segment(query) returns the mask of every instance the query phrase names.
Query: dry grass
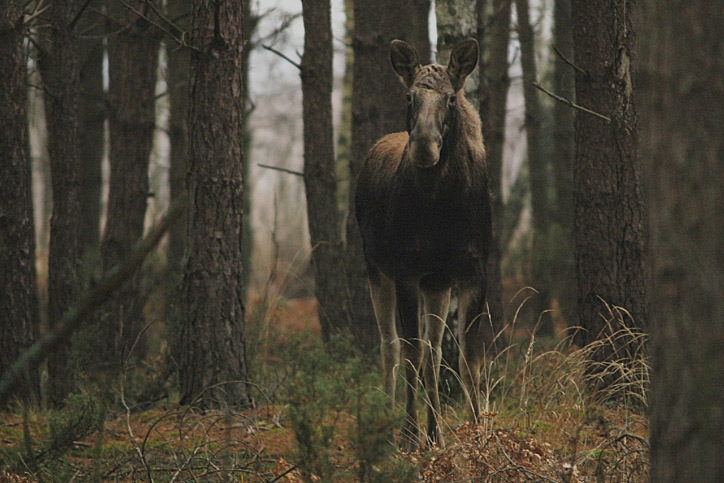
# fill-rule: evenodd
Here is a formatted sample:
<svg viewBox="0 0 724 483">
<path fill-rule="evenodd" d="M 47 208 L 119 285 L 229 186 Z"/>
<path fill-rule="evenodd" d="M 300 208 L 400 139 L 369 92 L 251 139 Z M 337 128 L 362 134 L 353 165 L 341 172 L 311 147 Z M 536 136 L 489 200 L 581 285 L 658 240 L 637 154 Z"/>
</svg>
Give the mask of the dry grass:
<svg viewBox="0 0 724 483">
<path fill-rule="evenodd" d="M 645 416 L 650 367 L 645 355 L 646 335 L 635 328 L 629 314 L 619 307 L 608 307 L 608 314 L 602 314 L 606 327 L 596 342 L 582 348 L 574 346 L 574 330 L 564 334 L 550 350 L 540 347 L 552 341 L 538 341 L 535 331 L 516 330 L 517 316 L 511 327 L 499 334 L 500 338 L 507 337 L 505 348 L 487 365 L 483 387 L 485 408 L 483 420 L 476 424 L 462 423 L 455 411 L 447 411 L 447 446 L 419 456 L 424 463 L 421 475 L 424 481 L 553 481 L 575 482 L 648 481 L 648 422 Z M 601 353 L 609 354 L 606 361 L 595 361 Z"/>
</svg>

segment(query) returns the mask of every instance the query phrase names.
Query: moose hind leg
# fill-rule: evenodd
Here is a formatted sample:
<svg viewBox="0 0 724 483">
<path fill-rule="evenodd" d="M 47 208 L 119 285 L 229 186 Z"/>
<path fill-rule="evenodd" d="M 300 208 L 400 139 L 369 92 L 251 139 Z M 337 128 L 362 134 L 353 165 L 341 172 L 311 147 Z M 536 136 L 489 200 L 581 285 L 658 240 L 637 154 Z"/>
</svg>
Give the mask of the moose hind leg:
<svg viewBox="0 0 724 483">
<path fill-rule="evenodd" d="M 385 393 L 389 396 L 391 406 L 394 406 L 395 396 L 395 374 L 399 364 L 400 344 L 397 334 L 395 317 L 396 303 L 395 285 L 393 281 L 378 271 L 369 281 L 370 292 L 381 340 L 380 346 L 382 362 L 384 386 Z"/>
<path fill-rule="evenodd" d="M 461 293 L 460 300 L 460 318 L 458 326 L 458 338 L 460 346 L 459 369 L 466 397 L 467 411 L 471 422 L 479 422 L 481 408 L 481 377 L 485 366 L 486 352 L 493 349 L 494 336 L 485 302 L 485 294 L 484 287 L 478 288 Z"/>
<path fill-rule="evenodd" d="M 404 370 L 405 393 L 406 397 L 405 402 L 406 416 L 401 435 L 401 448 L 405 451 L 415 451 L 419 446 L 419 431 L 417 420 L 415 402 L 418 384 L 418 373 L 421 361 L 422 349 L 418 303 L 417 284 L 409 282 L 397 282 L 396 291 L 398 314 L 402 335 L 401 341 L 402 353 L 402 363 Z"/>
<path fill-rule="evenodd" d="M 438 421 L 440 417 L 439 377 L 442 354 L 441 348 L 450 301 L 451 288 L 441 290 L 431 291 L 424 291 L 423 298 L 423 319 L 426 337 L 425 338 L 423 370 L 423 379 L 427 396 L 427 439 L 429 444 L 439 443 L 443 444 Z"/>
</svg>

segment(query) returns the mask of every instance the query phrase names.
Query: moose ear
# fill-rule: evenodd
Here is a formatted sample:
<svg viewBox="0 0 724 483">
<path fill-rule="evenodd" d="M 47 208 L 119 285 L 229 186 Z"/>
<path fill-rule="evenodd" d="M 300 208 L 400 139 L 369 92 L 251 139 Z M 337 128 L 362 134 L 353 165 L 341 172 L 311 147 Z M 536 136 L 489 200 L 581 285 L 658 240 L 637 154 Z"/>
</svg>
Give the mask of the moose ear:
<svg viewBox="0 0 724 483">
<path fill-rule="evenodd" d="M 462 88 L 468 75 L 473 71 L 478 61 L 479 48 L 478 43 L 475 39 L 468 39 L 455 47 L 451 55 L 447 70 L 449 76 L 451 80 L 453 87 L 456 92 Z"/>
<path fill-rule="evenodd" d="M 408 88 L 412 86 L 417 68 L 419 65 L 418 55 L 415 49 L 409 44 L 401 40 L 393 40 L 390 45 L 390 59 L 393 69 L 401 79 L 404 85 Z"/>
</svg>

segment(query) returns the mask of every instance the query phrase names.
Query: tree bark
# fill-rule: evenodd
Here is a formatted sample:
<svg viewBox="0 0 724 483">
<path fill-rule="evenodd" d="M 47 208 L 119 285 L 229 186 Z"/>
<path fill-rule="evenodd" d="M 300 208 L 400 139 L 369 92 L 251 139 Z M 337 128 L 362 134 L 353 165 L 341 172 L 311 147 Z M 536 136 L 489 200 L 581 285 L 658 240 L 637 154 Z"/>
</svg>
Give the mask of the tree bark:
<svg viewBox="0 0 724 483">
<path fill-rule="evenodd" d="M 437 63 L 443 65 L 447 65 L 452 49 L 461 42 L 476 35 L 477 23 L 476 4 L 467 0 L 436 0 L 435 5 L 436 11 L 437 33 Z"/>
<path fill-rule="evenodd" d="M 79 12 L 80 1 L 53 0 L 49 5 L 49 27 L 45 33 L 47 37 L 41 46 L 39 64 L 44 86 L 46 117 L 53 197 L 53 207 L 50 222 L 50 232 L 48 274 L 48 319 L 50 328 L 54 327 L 80 295 L 80 255 L 79 234 L 81 209 L 78 182 L 80 169 L 78 143 L 78 118 L 80 76 L 77 41 L 75 37 L 73 21 Z M 66 347 L 60 347 L 50 354 L 48 362 L 49 383 L 48 392 L 50 403 L 57 406 L 61 404 L 72 387 L 72 378 L 68 370 L 68 351 Z"/>
<path fill-rule="evenodd" d="M 112 0 L 107 0 L 107 13 L 111 21 L 108 39 L 109 84 L 110 178 L 107 217 L 101 245 L 102 271 L 106 273 L 126 258 L 137 241 L 142 237 L 149 190 L 148 169 L 155 125 L 155 85 L 161 32 L 145 18 L 154 15 L 147 2 L 136 0 L 128 2 L 132 9 Z M 118 291 L 107 305 L 103 318 L 104 333 L 110 338 L 102 359 L 112 367 L 116 366 L 129 356 L 131 350 L 135 345 L 136 355 L 142 356 L 145 349 L 141 332 L 143 327 L 142 300 L 140 292 L 140 273 L 136 275 Z"/>
<path fill-rule="evenodd" d="M 351 197 L 349 188 L 350 184 L 351 140 L 352 108 L 353 82 L 354 58 L 352 44 L 354 29 L 353 0 L 344 0 L 345 18 L 345 64 L 342 82 L 342 111 L 337 133 L 336 166 L 335 171 L 337 178 L 337 201 L 343 241 L 346 247 L 346 227 L 345 222 Z"/>
<path fill-rule="evenodd" d="M 191 23 L 192 7 L 188 0 L 167 0 L 166 5 L 166 15 L 174 24 L 173 38 L 165 38 L 167 59 L 166 80 L 168 88 L 169 102 L 168 134 L 169 138 L 169 189 L 172 202 L 187 195 L 186 179 L 188 170 L 189 136 L 188 116 L 189 106 L 191 49 L 182 44 L 181 39 L 187 42 Z M 166 272 L 168 279 L 166 290 L 165 323 L 168 340 L 170 358 L 177 362 L 182 360 L 183 354 L 180 335 L 183 324 L 181 312 L 183 297 L 182 284 L 188 229 L 186 225 L 187 217 L 185 216 L 169 229 Z"/>
<path fill-rule="evenodd" d="M 410 25 L 410 41 L 416 48 L 420 61 L 425 64 L 431 62 L 431 50 L 429 26 L 429 18 L 431 7 L 431 0 L 412 0 L 412 9 Z"/>
<path fill-rule="evenodd" d="M 515 0 L 517 16 L 517 28 L 521 51 L 521 61 L 523 80 L 523 89 L 525 109 L 525 124 L 527 147 L 527 159 L 529 171 L 529 185 L 531 197 L 532 225 L 532 276 L 531 285 L 537 292 L 532 302 L 531 307 L 534 322 L 540 318 L 539 332 L 548 335 L 553 333 L 552 321 L 543 313 L 550 308 L 550 286 L 552 281 L 549 275 L 555 268 L 549 265 L 550 248 L 548 237 L 550 226 L 548 195 L 549 188 L 547 162 L 543 144 L 543 112 L 538 96 L 538 91 L 534 84 L 537 80 L 537 68 L 534 32 L 530 21 L 528 0 Z"/>
<path fill-rule="evenodd" d="M 724 105 L 724 51 L 720 29 L 724 22 L 724 11 L 703 0 L 679 1 L 665 6 L 656 1 L 646 0 L 639 3 L 640 100 L 641 112 L 641 156 L 646 175 L 651 255 L 653 269 L 651 331 L 653 366 L 650 402 L 651 481 L 661 482 L 704 481 L 724 481 L 724 359 L 721 354 L 724 341 L 724 228 L 722 220 L 724 165 Z"/>
<path fill-rule="evenodd" d="M 573 224 L 574 216 L 573 189 L 573 178 L 575 147 L 574 140 L 574 126 L 575 110 L 561 102 L 555 102 L 553 108 L 553 131 L 554 155 L 553 168 L 556 198 L 555 213 L 554 218 L 559 230 L 556 238 L 550 241 L 555 244 L 555 264 L 557 275 L 552 286 L 553 296 L 557 298 L 563 318 L 567 321 L 569 326 L 577 326 L 577 298 L 574 264 Z M 567 60 L 572 60 L 574 54 L 571 25 L 571 0 L 555 0 L 554 11 L 554 46 Z M 562 59 L 560 55 L 554 54 L 553 92 L 575 102 L 575 78 L 573 68 Z"/>
<path fill-rule="evenodd" d="M 503 225 L 502 178 L 503 149 L 505 137 L 505 122 L 508 90 L 510 83 L 508 72 L 508 47 L 510 36 L 510 19 L 511 13 L 510 0 L 492 0 L 493 16 L 490 20 L 489 41 L 479 42 L 483 45 L 489 45 L 489 59 L 479 65 L 485 70 L 480 72 L 480 112 L 487 155 L 493 222 L 493 232 L 487 269 L 488 287 L 487 301 L 494 327 L 503 327 L 505 319 L 502 296 L 501 257 L 502 259 L 501 230 Z M 485 15 L 484 0 L 478 0 L 478 26 L 480 36 L 485 26 L 489 22 Z"/>
<path fill-rule="evenodd" d="M 581 70 L 576 72 L 576 98 L 578 104 L 611 118 L 609 122 L 584 112 L 578 112 L 575 124 L 576 155 L 574 171 L 575 241 L 576 272 L 579 290 L 579 316 L 582 329 L 578 334 L 578 341 L 582 346 L 600 339 L 610 317 L 607 305 L 625 308 L 632 318 L 624 323 L 645 329 L 647 325 L 644 249 L 644 235 L 638 164 L 636 159 L 637 139 L 637 119 L 633 96 L 633 37 L 632 12 L 626 0 L 573 0 L 572 15 L 575 52 L 575 63 Z M 617 348 L 607 343 L 595 358 L 605 362 Z M 600 384 L 607 387 L 612 381 L 603 379 Z M 613 330 L 618 329 L 614 320 Z"/>
<path fill-rule="evenodd" d="M 170 188 L 170 196 L 173 201 L 186 194 L 186 178 L 188 166 L 188 114 L 189 102 L 190 50 L 186 47 L 178 45 L 175 40 L 169 40 L 167 47 L 167 80 L 169 96 L 169 128 L 170 162 L 169 174 Z M 170 229 L 168 263 L 172 270 L 182 269 L 182 262 L 185 250 L 187 230 L 185 220 Z M 168 16 L 180 30 L 176 32 L 177 39 L 188 34 L 190 23 L 191 7 L 189 2 L 185 0 L 168 0 L 166 7 Z"/>
<path fill-rule="evenodd" d="M 437 48 L 436 63 L 447 66 L 451 52 L 456 45 L 467 39 L 476 37 L 478 22 L 477 9 L 476 3 L 469 0 L 436 0 L 435 5 L 437 29 Z M 479 101 L 478 97 L 479 91 L 479 70 L 474 70 L 467 78 L 465 86 L 465 95 L 474 107 L 478 109 Z"/>
<path fill-rule="evenodd" d="M 352 329 L 341 236 L 336 199 L 336 183 L 331 99 L 332 87 L 332 41 L 330 4 L 328 0 L 302 0 L 305 31 L 304 50 L 301 65 L 301 75 L 303 99 L 304 139 L 304 177 L 310 238 L 312 249 L 312 261 L 315 271 L 315 292 L 319 305 L 319 318 L 324 340 L 329 341 L 332 334 L 344 332 Z"/>
<path fill-rule="evenodd" d="M 243 48 L 243 5 L 240 1 L 224 0 L 213 3 L 202 0 L 194 0 L 191 34 L 192 52 L 189 133 L 190 148 L 189 163 L 188 257 L 184 276 L 183 325 L 182 334 L 183 357 L 180 368 L 182 404 L 196 404 L 206 407 L 247 406 L 251 403 L 247 385 L 247 368 L 244 337 L 244 302 L 241 243 L 243 184 L 243 121 L 244 109 L 242 64 Z"/>
<path fill-rule="evenodd" d="M 104 49 L 102 37 L 105 23 L 101 12 L 102 0 L 92 0 L 85 8 L 78 21 L 78 45 L 80 83 L 78 145 L 80 169 L 79 174 L 79 202 L 81 207 L 79 233 L 79 251 L 82 256 L 89 252 L 98 253 L 100 240 L 101 184 L 101 167 L 105 141 L 104 124 L 106 118 L 103 82 L 103 67 Z"/>
<path fill-rule="evenodd" d="M 354 4 L 355 31 L 353 40 L 354 56 L 354 70 L 352 108 L 352 133 L 351 137 L 352 157 L 350 164 L 350 201 L 347 222 L 347 269 L 353 324 L 353 333 L 364 353 L 370 353 L 378 344 L 379 338 L 367 285 L 366 271 L 361 238 L 357 224 L 354 202 L 357 176 L 368 149 L 383 135 L 405 130 L 405 90 L 390 66 L 389 55 L 389 45 L 392 39 L 410 40 L 417 37 L 411 32 L 412 0 L 406 0 L 391 7 L 387 0 L 356 0 Z"/>
<path fill-rule="evenodd" d="M 243 3 L 243 13 L 244 23 L 242 32 L 244 49 L 242 61 L 242 71 L 244 91 L 243 95 L 245 110 L 242 122 L 244 159 L 251 159 L 251 154 L 253 133 L 249 120 L 253 107 L 249 92 L 249 60 L 251 51 L 254 45 L 252 39 L 260 18 L 257 14 L 252 14 L 251 3 L 247 1 Z M 248 287 L 251 279 L 254 242 L 253 226 L 251 213 L 252 209 L 253 189 L 251 173 L 251 162 L 243 163 L 244 196 L 243 201 L 243 212 L 249 216 L 243 216 L 242 243 L 243 266 L 249 268 L 243 271 L 243 277 L 244 287 Z"/>
<path fill-rule="evenodd" d="M 11 365 L 38 337 L 38 310 L 36 290 L 35 243 L 32 207 L 31 176 L 28 140 L 26 108 L 27 90 L 27 72 L 25 53 L 23 46 L 25 31 L 23 12 L 25 0 L 2 0 L 0 4 L 0 113 L 0 166 L 4 175 L 0 178 L 0 266 L 4 268 L 0 273 L 0 312 L 2 318 L 0 324 L 0 374 L 6 372 Z M 39 398 L 39 378 L 36 370 L 31 370 L 24 385 L 24 391 L 16 394 L 26 402 L 37 402 Z"/>
</svg>

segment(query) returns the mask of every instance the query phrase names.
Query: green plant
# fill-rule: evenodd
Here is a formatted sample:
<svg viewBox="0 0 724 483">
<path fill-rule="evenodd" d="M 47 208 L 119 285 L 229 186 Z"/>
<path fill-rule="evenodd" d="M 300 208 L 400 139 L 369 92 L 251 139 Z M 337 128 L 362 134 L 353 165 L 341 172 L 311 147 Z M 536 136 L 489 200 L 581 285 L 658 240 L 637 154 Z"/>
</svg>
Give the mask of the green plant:
<svg viewBox="0 0 724 483">
<path fill-rule="evenodd" d="M 415 480 L 418 468 L 410 462 L 400 458 L 394 440 L 394 430 L 400 425 L 403 415 L 390 409 L 388 397 L 377 387 L 362 383 L 353 388 L 356 396 L 352 401 L 356 416 L 354 424 L 348 431 L 348 439 L 350 440 L 356 461 L 358 478 L 360 482 L 385 482 L 394 481 L 399 482 Z"/>
<path fill-rule="evenodd" d="M 66 406 L 60 411 L 52 413 L 49 423 L 50 428 L 50 438 L 44 451 L 52 455 L 60 456 L 69 450 L 75 441 L 81 440 L 102 428 L 106 413 L 105 407 L 95 394 L 87 392 L 88 393 L 71 394 L 66 399 Z M 43 457 L 43 451 L 37 457 Z"/>
<path fill-rule="evenodd" d="M 326 350 L 316 341 L 306 351 L 297 344 L 292 351 L 296 355 L 290 362 L 298 365 L 289 382 L 288 389 L 289 416 L 291 420 L 297 448 L 295 459 L 305 481 L 311 481 L 314 477 L 328 482 L 333 476 L 335 468 L 332 462 L 332 443 L 338 430 L 340 411 L 346 392 L 343 381 L 336 372 L 336 362 Z"/>
<path fill-rule="evenodd" d="M 398 451 L 394 441 L 394 431 L 402 420 L 400 413 L 390 408 L 389 399 L 380 390 L 379 373 L 360 355 L 351 342 L 343 337 L 336 337 L 325 347 L 318 341 L 294 344 L 289 356 L 289 363 L 295 368 L 287 386 L 288 413 L 291 420 L 296 443 L 295 461 L 304 480 L 345 481 L 356 478 L 359 482 L 410 481 L 417 472 L 413 464 L 398 457 Z M 352 449 L 351 453 L 343 451 L 347 445 Z"/>
<path fill-rule="evenodd" d="M 17 473 L 29 471 L 40 476 L 44 475 L 59 476 L 68 471 L 67 456 L 76 442 L 82 440 L 102 428 L 106 417 L 106 410 L 100 399 L 95 394 L 88 392 L 69 395 L 66 399 L 65 407 L 60 410 L 53 410 L 50 414 L 46 427 L 41 431 L 42 437 L 38 442 L 33 441 L 30 432 L 30 418 L 28 410 L 24 410 L 24 438 L 25 444 L 0 450 L 0 458 L 3 462 L 4 466 Z"/>
</svg>

